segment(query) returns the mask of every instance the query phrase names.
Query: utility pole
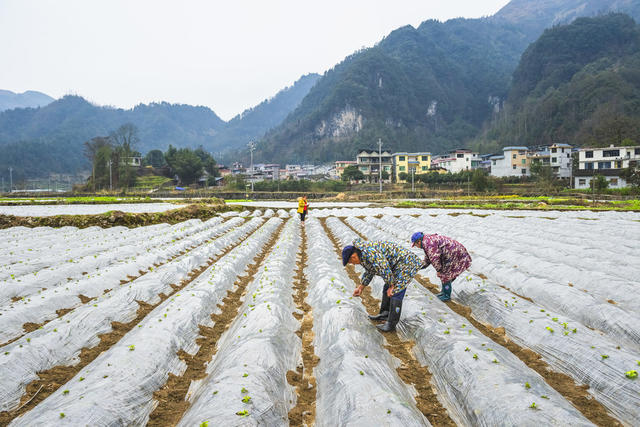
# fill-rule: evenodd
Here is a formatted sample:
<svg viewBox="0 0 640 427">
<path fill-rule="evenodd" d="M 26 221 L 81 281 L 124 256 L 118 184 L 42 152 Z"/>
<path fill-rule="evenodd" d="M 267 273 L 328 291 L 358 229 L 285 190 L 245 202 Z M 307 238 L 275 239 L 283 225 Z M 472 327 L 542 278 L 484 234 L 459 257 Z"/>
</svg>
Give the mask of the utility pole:
<svg viewBox="0 0 640 427">
<path fill-rule="evenodd" d="M 251 162 L 250 171 L 251 189 L 252 193 L 254 191 L 253 172 L 253 152 L 255 149 L 255 142 L 251 141 L 249 142 L 250 158 L 250 164 Z"/>
<path fill-rule="evenodd" d="M 382 143 L 380 137 L 378 143 L 379 147 L 379 193 L 382 194 L 382 166 L 381 147 Z"/>
<path fill-rule="evenodd" d="M 4 187 L 5 189 L 4 184 L 4 176 L 2 176 L 2 191 L 0 192 L 4 192 Z"/>
<path fill-rule="evenodd" d="M 12 193 L 13 186 L 12 179 L 12 172 L 13 168 L 11 167 L 9 167 L 10 177 L 10 184 L 9 193 Z"/>
<path fill-rule="evenodd" d="M 109 163 L 109 177 L 110 187 L 110 191 L 112 191 L 112 161 L 110 158 Z"/>
<path fill-rule="evenodd" d="M 415 192 L 414 182 L 415 168 L 413 168 L 411 169 L 412 175 L 412 192 Z"/>
</svg>

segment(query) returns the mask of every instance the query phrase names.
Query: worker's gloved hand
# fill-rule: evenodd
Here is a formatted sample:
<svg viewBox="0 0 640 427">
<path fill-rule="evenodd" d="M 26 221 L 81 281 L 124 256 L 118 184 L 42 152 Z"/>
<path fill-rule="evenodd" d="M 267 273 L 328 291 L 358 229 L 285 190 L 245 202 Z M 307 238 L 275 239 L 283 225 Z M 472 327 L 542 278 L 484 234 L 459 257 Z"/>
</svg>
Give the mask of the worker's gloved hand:
<svg viewBox="0 0 640 427">
<path fill-rule="evenodd" d="M 353 295 L 355 297 L 360 297 L 365 286 L 361 285 L 354 290 Z"/>
<path fill-rule="evenodd" d="M 394 293 L 394 288 L 396 287 L 392 286 L 388 286 L 390 287 L 387 290 L 387 296 L 391 298 L 392 297 Z"/>
</svg>

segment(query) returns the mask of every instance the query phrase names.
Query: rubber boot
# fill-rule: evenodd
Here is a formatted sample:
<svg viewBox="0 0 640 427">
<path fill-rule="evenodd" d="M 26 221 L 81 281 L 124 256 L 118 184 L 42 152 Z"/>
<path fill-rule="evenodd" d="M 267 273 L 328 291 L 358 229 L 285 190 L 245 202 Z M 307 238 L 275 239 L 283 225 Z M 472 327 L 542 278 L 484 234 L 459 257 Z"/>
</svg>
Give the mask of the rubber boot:
<svg viewBox="0 0 640 427">
<path fill-rule="evenodd" d="M 379 314 L 374 316 L 370 315 L 369 319 L 376 321 L 382 320 L 386 320 L 389 314 L 390 298 L 386 295 L 386 289 L 383 293 L 380 310 Z"/>
<path fill-rule="evenodd" d="M 398 322 L 400 318 L 402 307 L 403 299 L 396 299 L 392 298 L 390 304 L 390 308 L 388 317 L 386 322 L 382 325 L 378 325 L 377 328 L 384 332 L 389 332 L 394 331 Z"/>
<path fill-rule="evenodd" d="M 444 294 L 444 284 L 441 284 L 441 289 L 440 293 L 439 293 L 435 295 L 439 298 Z"/>
<path fill-rule="evenodd" d="M 438 295 L 438 298 L 442 301 L 450 301 L 451 299 L 452 285 L 451 281 L 446 283 L 441 286 L 443 290 L 442 295 Z"/>
</svg>

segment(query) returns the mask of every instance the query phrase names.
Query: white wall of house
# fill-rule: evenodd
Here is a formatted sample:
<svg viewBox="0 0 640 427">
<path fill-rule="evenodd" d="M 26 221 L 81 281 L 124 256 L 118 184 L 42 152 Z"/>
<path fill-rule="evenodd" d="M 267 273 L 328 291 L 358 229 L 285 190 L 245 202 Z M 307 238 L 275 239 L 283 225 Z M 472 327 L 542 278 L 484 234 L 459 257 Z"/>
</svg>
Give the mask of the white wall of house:
<svg viewBox="0 0 640 427">
<path fill-rule="evenodd" d="M 614 189 L 619 188 L 623 188 L 627 187 L 627 183 L 625 179 L 618 176 L 605 176 L 609 184 L 608 188 L 612 188 Z M 574 177 L 574 188 L 579 189 L 591 189 L 591 182 L 594 177 L 592 176 L 585 177 Z"/>
<path fill-rule="evenodd" d="M 629 167 L 631 161 L 640 161 L 640 146 L 624 147 L 616 147 L 612 145 L 606 148 L 588 148 L 580 149 L 578 158 L 579 164 L 578 168 L 582 170 L 615 169 L 623 169 Z"/>
<path fill-rule="evenodd" d="M 572 146 L 565 144 L 555 144 L 549 147 L 550 157 L 550 165 L 555 175 L 560 178 L 570 178 L 572 175 L 572 157 L 571 159 Z"/>
</svg>

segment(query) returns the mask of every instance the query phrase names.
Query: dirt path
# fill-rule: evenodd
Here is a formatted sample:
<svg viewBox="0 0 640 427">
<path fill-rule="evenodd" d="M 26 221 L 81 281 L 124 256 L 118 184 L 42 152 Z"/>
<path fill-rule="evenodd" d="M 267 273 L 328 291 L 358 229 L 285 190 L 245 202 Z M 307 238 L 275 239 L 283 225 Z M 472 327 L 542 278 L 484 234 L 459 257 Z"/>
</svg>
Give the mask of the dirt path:
<svg viewBox="0 0 640 427">
<path fill-rule="evenodd" d="M 263 249 L 256 257 L 248 268 L 245 276 L 238 278 L 234 284 L 233 290 L 228 291 L 222 305 L 217 306 L 222 310 L 220 314 L 212 314 L 211 318 L 214 322 L 214 327 L 199 326 L 201 337 L 196 340 L 199 348 L 195 355 L 190 355 L 182 350 L 177 354 L 188 365 L 186 370 L 181 377 L 169 373 L 169 378 L 166 384 L 154 393 L 154 400 L 159 401 L 158 405 L 151 414 L 147 425 L 160 427 L 175 426 L 180 420 L 190 405 L 186 398 L 191 382 L 205 377 L 207 366 L 217 352 L 217 344 L 224 333 L 238 315 L 247 286 L 253 279 L 263 261 L 275 245 L 286 223 L 283 221 Z"/>
<path fill-rule="evenodd" d="M 289 421 L 291 426 L 311 426 L 315 424 L 316 404 L 316 380 L 312 372 L 319 362 L 319 358 L 315 354 L 313 343 L 314 336 L 313 329 L 313 315 L 311 307 L 305 300 L 308 295 L 307 290 L 308 282 L 304 274 L 304 269 L 307 264 L 307 241 L 305 229 L 302 229 L 301 255 L 297 263 L 297 268 L 294 283 L 294 300 L 298 309 L 304 314 L 294 313 L 294 317 L 301 321 L 301 328 L 295 333 L 302 339 L 302 355 L 303 365 L 297 367 L 296 371 L 288 371 L 287 376 L 288 383 L 296 388 L 297 398 L 296 406 L 289 411 Z"/>
<path fill-rule="evenodd" d="M 395 357 L 400 360 L 401 364 L 396 370 L 403 382 L 414 387 L 416 391 L 415 399 L 418 408 L 432 425 L 443 426 L 455 426 L 446 409 L 437 398 L 436 392 L 432 386 L 432 375 L 428 368 L 421 365 L 412 353 L 415 342 L 401 340 L 395 331 L 383 335 L 386 341 L 385 348 Z M 372 297 L 370 288 L 366 287 L 362 294 L 361 299 L 369 314 L 378 314 L 381 301 Z M 323 217 L 320 221 L 326 233 L 333 243 L 337 254 L 341 256 L 341 247 L 327 226 Z M 358 284 L 360 280 L 353 266 L 349 265 L 347 269 L 348 276 Z"/>
<path fill-rule="evenodd" d="M 140 301 L 136 301 L 139 306 L 135 319 L 127 323 L 112 322 L 112 331 L 98 336 L 100 342 L 96 347 L 82 349 L 79 356 L 80 361 L 76 365 L 68 366 L 57 366 L 42 372 L 38 372 L 39 379 L 28 384 L 25 393 L 22 397 L 17 410 L 0 412 L 0 426 L 8 425 L 13 419 L 29 411 L 70 380 L 86 366 L 94 360 L 102 353 L 118 342 L 121 338 L 139 323 L 155 308 L 194 280 L 218 260 L 242 243 L 242 239 L 226 249 L 219 255 L 209 260 L 205 266 L 190 272 L 188 278 L 177 284 L 172 285 L 172 291 L 167 295 L 159 293 L 160 301 L 153 305 Z"/>
</svg>

